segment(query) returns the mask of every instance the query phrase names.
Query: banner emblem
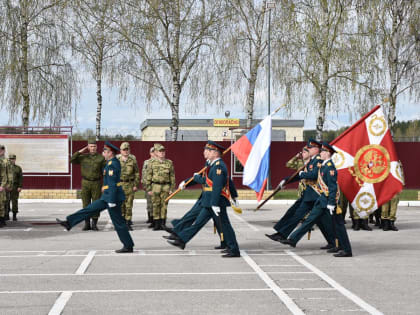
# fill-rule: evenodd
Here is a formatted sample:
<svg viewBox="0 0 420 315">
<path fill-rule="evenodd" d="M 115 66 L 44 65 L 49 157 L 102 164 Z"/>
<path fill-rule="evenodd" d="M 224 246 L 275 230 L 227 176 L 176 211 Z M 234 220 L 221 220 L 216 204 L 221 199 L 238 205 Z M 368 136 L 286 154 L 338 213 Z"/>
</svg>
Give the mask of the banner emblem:
<svg viewBox="0 0 420 315">
<path fill-rule="evenodd" d="M 344 154 L 340 151 L 337 151 L 332 157 L 332 161 L 333 159 L 334 164 L 337 169 L 342 167 L 343 166 L 345 162 L 345 158 Z"/>
<path fill-rule="evenodd" d="M 377 183 L 381 182 L 386 179 L 390 171 L 390 157 L 388 152 L 385 147 L 380 145 L 372 144 L 364 146 L 356 153 L 354 161 L 354 167 L 356 175 L 360 179 L 364 182 L 371 183 Z"/>
<path fill-rule="evenodd" d="M 383 116 L 378 116 L 374 114 L 372 117 L 371 122 L 370 120 L 368 129 L 371 134 L 375 136 L 382 136 L 385 132 L 387 129 L 387 124 Z"/>
<path fill-rule="evenodd" d="M 373 195 L 371 193 L 367 192 L 363 192 L 357 196 L 356 200 L 356 204 L 359 210 L 369 212 L 375 205 L 375 199 Z"/>
</svg>

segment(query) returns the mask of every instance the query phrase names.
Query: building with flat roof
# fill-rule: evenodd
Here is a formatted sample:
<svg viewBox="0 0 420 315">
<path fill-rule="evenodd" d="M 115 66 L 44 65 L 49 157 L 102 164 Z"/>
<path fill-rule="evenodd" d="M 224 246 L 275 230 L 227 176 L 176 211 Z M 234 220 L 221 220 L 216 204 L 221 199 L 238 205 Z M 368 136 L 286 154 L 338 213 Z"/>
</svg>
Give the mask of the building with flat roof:
<svg viewBox="0 0 420 315">
<path fill-rule="evenodd" d="M 236 139 L 248 131 L 246 128 L 246 119 L 224 118 L 218 118 L 214 119 L 179 119 L 178 141 L 205 141 L 209 140 L 218 141 L 229 141 L 232 139 Z M 303 141 L 303 134 L 304 120 L 292 120 L 272 119 L 272 141 Z M 147 119 L 140 124 L 142 141 L 170 141 L 170 129 L 171 119 Z M 257 125 L 261 120 L 252 120 L 252 126 Z"/>
</svg>

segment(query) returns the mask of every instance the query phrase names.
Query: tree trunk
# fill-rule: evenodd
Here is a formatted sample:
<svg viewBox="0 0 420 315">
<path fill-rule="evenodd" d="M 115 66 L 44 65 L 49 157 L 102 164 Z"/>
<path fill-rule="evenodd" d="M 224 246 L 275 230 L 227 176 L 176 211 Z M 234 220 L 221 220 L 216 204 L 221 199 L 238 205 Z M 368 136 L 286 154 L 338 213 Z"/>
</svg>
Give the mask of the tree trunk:
<svg viewBox="0 0 420 315">
<path fill-rule="evenodd" d="M 22 118 L 22 122 L 25 133 L 26 133 L 29 125 L 30 109 L 29 83 L 28 58 L 28 26 L 27 17 L 25 12 L 22 13 L 22 18 L 24 21 L 22 25 L 21 34 L 21 48 L 22 50 L 20 60 L 20 68 L 21 82 L 22 86 L 21 89 L 21 93 L 23 101 Z"/>
<path fill-rule="evenodd" d="M 99 141 L 101 134 L 101 121 L 102 101 L 101 87 L 102 83 L 102 61 L 100 61 L 98 67 L 97 65 L 96 78 L 97 88 L 96 92 L 97 96 L 97 103 L 96 122 L 96 141 Z"/>
<path fill-rule="evenodd" d="M 170 130 L 171 130 L 171 141 L 177 141 L 179 124 L 179 105 L 181 92 L 181 88 L 178 77 L 179 73 L 173 76 L 173 88 L 172 103 L 170 104 L 172 115 Z"/>
<path fill-rule="evenodd" d="M 246 127 L 251 129 L 253 116 L 254 108 L 255 91 L 257 76 L 257 68 L 256 70 L 254 66 L 250 75 L 250 77 L 248 80 L 248 87 L 246 99 L 246 116 L 247 114 Z"/>
<path fill-rule="evenodd" d="M 318 107 L 318 115 L 316 123 L 316 138 L 317 140 L 321 140 L 323 136 L 323 130 L 325 121 L 326 111 L 327 101 L 328 81 L 328 77 L 329 67 L 330 66 L 326 65 L 324 67 L 324 71 L 322 79 L 322 84 L 320 88 L 319 94 Z"/>
<path fill-rule="evenodd" d="M 399 43 L 398 20 L 397 4 L 392 5 L 392 16 L 393 18 L 391 38 L 392 43 L 390 49 L 389 61 L 390 67 L 390 79 L 391 81 L 389 93 L 389 101 L 388 124 L 389 128 L 392 134 L 393 134 L 396 117 L 395 113 L 396 109 L 397 96 L 398 82 L 398 65 Z"/>
</svg>

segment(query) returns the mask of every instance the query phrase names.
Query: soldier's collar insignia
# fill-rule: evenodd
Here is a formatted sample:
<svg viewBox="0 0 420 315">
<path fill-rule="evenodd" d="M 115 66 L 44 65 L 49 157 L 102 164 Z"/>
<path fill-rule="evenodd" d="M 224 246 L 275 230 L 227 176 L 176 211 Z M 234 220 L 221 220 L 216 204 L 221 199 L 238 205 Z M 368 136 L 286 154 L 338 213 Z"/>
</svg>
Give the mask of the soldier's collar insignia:
<svg viewBox="0 0 420 315">
<path fill-rule="evenodd" d="M 217 169 L 216 172 L 217 175 L 221 175 L 222 174 L 222 170 L 221 169 Z"/>
<path fill-rule="evenodd" d="M 110 161 L 109 160 L 108 165 L 111 165 L 112 163 L 112 161 Z"/>
<path fill-rule="evenodd" d="M 217 165 L 221 164 L 220 163 L 220 161 L 218 161 L 214 164 Z"/>
<path fill-rule="evenodd" d="M 108 173 L 109 176 L 113 176 L 113 170 L 109 170 Z"/>
</svg>

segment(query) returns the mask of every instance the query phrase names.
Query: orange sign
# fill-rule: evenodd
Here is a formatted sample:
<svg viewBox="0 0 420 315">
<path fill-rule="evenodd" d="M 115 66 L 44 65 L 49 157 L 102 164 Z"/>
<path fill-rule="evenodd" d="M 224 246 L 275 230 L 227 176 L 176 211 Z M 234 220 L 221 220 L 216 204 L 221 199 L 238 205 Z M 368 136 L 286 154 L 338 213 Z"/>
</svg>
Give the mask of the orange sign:
<svg viewBox="0 0 420 315">
<path fill-rule="evenodd" d="M 240 123 L 240 121 L 239 119 L 221 118 L 219 119 L 213 119 L 213 126 L 216 127 L 239 127 Z"/>
</svg>

